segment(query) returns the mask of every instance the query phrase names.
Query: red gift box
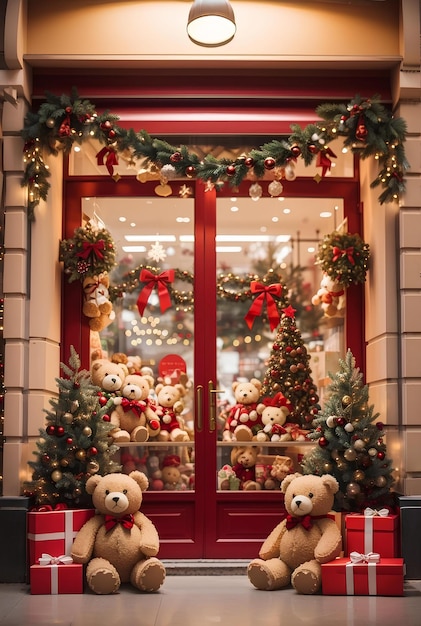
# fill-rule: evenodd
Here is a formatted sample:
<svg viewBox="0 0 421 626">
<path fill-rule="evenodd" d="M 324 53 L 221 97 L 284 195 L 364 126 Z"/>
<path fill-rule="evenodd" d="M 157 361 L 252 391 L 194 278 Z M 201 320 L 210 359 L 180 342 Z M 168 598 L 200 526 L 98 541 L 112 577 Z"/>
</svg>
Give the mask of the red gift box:
<svg viewBox="0 0 421 626">
<path fill-rule="evenodd" d="M 370 552 L 380 553 L 383 558 L 396 558 L 400 556 L 399 537 L 399 516 L 396 514 L 390 514 L 386 515 L 387 510 L 385 509 L 373 514 L 348 514 L 345 519 L 346 531 L 346 543 L 347 555 L 354 551 L 366 554 Z M 383 516 L 377 513 L 385 513 Z M 370 508 L 366 511 L 372 511 Z"/>
<path fill-rule="evenodd" d="M 95 509 L 64 509 L 52 511 L 32 511 L 28 513 L 28 527 L 29 565 L 37 564 L 40 557 L 45 553 L 56 555 L 69 555 L 75 536 L 84 524 L 88 520 L 95 515 Z"/>
<path fill-rule="evenodd" d="M 402 558 L 380 558 L 379 562 L 354 562 L 348 558 L 339 558 L 322 565 L 322 594 L 327 595 L 364 595 L 387 596 L 404 596 L 404 562 Z"/>
<path fill-rule="evenodd" d="M 30 586 L 31 594 L 36 595 L 77 594 L 83 593 L 83 564 L 73 564 L 71 557 L 60 557 L 54 558 L 49 555 L 44 554 L 40 559 L 40 564 L 30 566 Z"/>
</svg>

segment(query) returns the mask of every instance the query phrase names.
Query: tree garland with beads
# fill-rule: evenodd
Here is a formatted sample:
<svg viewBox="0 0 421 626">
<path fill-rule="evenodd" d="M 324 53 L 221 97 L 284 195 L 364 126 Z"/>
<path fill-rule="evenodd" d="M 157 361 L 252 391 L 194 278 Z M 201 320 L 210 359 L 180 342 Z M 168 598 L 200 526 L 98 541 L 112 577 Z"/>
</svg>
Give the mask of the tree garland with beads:
<svg viewBox="0 0 421 626">
<path fill-rule="evenodd" d="M 297 125 L 291 125 L 292 133 L 288 138 L 271 141 L 232 161 L 226 158 L 218 159 L 209 154 L 203 159 L 185 146 L 173 146 L 164 140 L 153 138 L 144 130 L 138 132 L 118 126 L 118 116 L 107 111 L 99 115 L 91 101 L 80 99 L 74 87 L 69 95 L 57 96 L 49 93 L 37 112 L 28 112 L 23 128 L 25 169 L 22 184 L 28 187 L 28 216 L 33 219 L 36 206 L 48 196 L 50 174 L 42 153 L 57 155 L 60 150 L 67 154 L 75 143 L 81 144 L 88 139 L 96 138 L 103 147 L 97 155 L 97 163 L 104 165 L 117 182 L 120 177 L 114 173 L 114 166 L 118 164 L 118 158 L 143 159 L 149 167 L 158 168 L 164 181 L 173 178 L 197 178 L 219 190 L 226 182 L 235 188 L 247 177 L 262 179 L 268 171 L 274 170 L 275 176 L 282 177 L 284 168 L 301 157 L 307 167 L 316 159 L 324 174 L 330 166 L 330 157 L 334 155 L 328 144 L 338 137 L 343 137 L 345 145 L 361 158 L 375 157 L 379 164 L 379 172 L 370 187 L 382 186 L 383 190 L 379 198 L 381 204 L 387 201 L 398 201 L 405 190 L 404 175 L 409 166 L 405 156 L 404 144 L 407 132 L 406 122 L 382 106 L 378 95 L 366 100 L 357 94 L 348 104 L 322 104 L 315 109 L 322 122 L 307 125 L 304 129 Z"/>
</svg>

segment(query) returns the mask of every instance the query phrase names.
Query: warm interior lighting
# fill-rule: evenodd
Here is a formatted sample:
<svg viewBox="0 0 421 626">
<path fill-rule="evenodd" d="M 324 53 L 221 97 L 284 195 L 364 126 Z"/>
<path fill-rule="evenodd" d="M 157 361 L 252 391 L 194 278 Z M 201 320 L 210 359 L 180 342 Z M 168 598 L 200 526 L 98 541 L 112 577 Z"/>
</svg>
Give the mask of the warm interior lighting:
<svg viewBox="0 0 421 626">
<path fill-rule="evenodd" d="M 187 30 L 190 39 L 196 44 L 209 47 L 214 47 L 223 45 L 232 40 L 236 31 L 235 19 L 233 10 L 228 0 L 195 0 L 190 10 L 188 19 Z"/>
</svg>

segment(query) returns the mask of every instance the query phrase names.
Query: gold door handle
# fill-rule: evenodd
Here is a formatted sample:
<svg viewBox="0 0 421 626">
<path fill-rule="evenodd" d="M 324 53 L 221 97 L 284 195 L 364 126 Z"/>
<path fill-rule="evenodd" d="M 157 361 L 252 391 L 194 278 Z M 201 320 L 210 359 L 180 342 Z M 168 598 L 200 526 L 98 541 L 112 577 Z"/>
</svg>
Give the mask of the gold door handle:
<svg viewBox="0 0 421 626">
<path fill-rule="evenodd" d="M 213 389 L 213 381 L 209 380 L 208 383 L 208 391 L 209 413 L 209 427 L 210 431 L 214 431 L 216 427 L 216 411 L 217 407 L 216 398 L 216 394 L 220 393 L 224 393 L 224 389 Z"/>
<path fill-rule="evenodd" d="M 196 401 L 197 421 L 197 429 L 200 433 L 201 432 L 203 427 L 203 386 L 199 384 L 196 388 Z"/>
</svg>

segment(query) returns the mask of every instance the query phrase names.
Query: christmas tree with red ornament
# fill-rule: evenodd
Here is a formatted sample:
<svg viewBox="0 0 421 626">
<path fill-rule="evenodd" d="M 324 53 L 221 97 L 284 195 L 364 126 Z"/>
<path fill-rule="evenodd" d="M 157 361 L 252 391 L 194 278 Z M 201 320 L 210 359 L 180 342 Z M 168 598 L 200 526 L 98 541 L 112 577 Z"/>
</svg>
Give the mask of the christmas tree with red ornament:
<svg viewBox="0 0 421 626">
<path fill-rule="evenodd" d="M 56 379 L 58 387 L 58 397 L 50 398 L 50 408 L 46 410 L 46 426 L 40 430 L 40 439 L 36 442 L 37 450 L 33 452 L 37 460 L 28 462 L 33 471 L 32 480 L 25 484 L 25 494 L 34 498 L 34 507 L 49 505 L 53 508 L 58 504 L 64 504 L 69 508 L 82 508 L 90 505 L 91 501 L 85 489 L 85 484 L 88 478 L 96 473 L 103 475 L 121 469 L 111 458 L 118 448 L 110 443 L 109 432 L 113 427 L 110 422 L 109 412 L 113 400 L 102 402 L 98 388 L 91 383 L 89 372 L 80 369 L 80 359 L 72 346 L 68 365 L 61 363 L 61 367 L 65 376 Z"/>
<path fill-rule="evenodd" d="M 305 346 L 295 318 L 295 309 L 290 304 L 283 309 L 275 340 L 273 344 L 262 386 L 261 397 L 273 397 L 281 391 L 293 407 L 288 421 L 299 425 L 301 429 L 308 430 L 312 428 L 312 423 L 320 408 L 317 388 L 312 379 L 309 365 L 310 357 Z"/>
<path fill-rule="evenodd" d="M 344 360 L 339 360 L 340 369 L 335 375 L 329 374 L 332 382 L 327 388 L 328 394 L 324 407 L 314 421 L 315 430 L 308 437 L 319 444 L 303 457 L 302 467 L 305 474 L 321 475 L 328 473 L 333 475 L 339 483 L 339 491 L 335 497 L 335 510 L 359 512 L 366 507 L 393 506 L 393 499 L 391 488 L 394 482 L 392 464 L 386 455 L 382 422 L 376 420 L 380 415 L 374 413 L 374 407 L 368 404 L 369 397 L 368 386 L 363 384 L 361 374 L 349 349 Z"/>
</svg>

